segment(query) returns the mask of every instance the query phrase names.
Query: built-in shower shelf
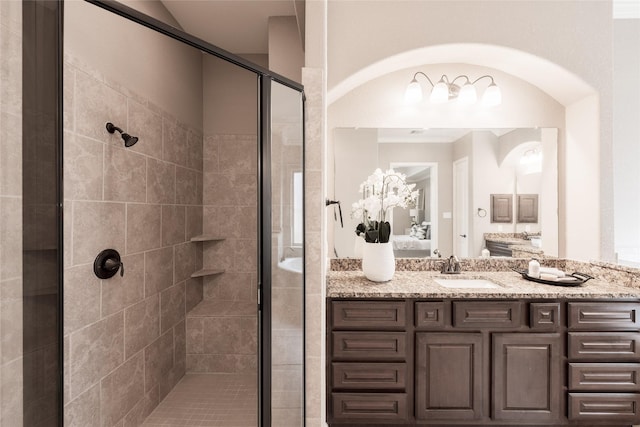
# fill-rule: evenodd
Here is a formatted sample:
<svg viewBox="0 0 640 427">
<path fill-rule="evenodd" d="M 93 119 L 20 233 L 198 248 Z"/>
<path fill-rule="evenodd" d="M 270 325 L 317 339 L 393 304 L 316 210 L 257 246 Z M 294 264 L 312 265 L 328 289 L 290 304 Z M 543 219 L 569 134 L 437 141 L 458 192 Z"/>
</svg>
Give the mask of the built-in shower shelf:
<svg viewBox="0 0 640 427">
<path fill-rule="evenodd" d="M 223 269 L 202 269 L 191 274 L 190 278 L 195 278 L 209 276 L 221 274 L 225 272 L 225 270 Z"/>
<path fill-rule="evenodd" d="M 215 241 L 221 241 L 226 239 L 223 237 L 211 235 L 197 235 L 199 236 L 195 236 L 190 239 L 191 242 L 196 242 Z"/>
</svg>

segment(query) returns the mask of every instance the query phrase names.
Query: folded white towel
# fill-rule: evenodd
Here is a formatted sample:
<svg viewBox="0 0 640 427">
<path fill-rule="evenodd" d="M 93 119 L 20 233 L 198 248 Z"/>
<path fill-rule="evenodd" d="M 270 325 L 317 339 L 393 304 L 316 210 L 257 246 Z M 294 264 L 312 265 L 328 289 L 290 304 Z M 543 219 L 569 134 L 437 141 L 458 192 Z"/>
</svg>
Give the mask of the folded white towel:
<svg viewBox="0 0 640 427">
<path fill-rule="evenodd" d="M 556 268 L 544 267 L 540 267 L 540 274 L 551 275 L 552 275 L 559 278 L 565 277 L 566 275 L 563 271 Z"/>
</svg>

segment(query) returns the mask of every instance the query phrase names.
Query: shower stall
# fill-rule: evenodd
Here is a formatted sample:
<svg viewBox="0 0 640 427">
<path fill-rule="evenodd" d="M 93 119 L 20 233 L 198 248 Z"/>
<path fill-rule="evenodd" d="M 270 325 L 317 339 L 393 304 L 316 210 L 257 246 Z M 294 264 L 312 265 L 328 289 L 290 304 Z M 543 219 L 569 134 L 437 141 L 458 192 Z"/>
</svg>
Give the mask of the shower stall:
<svg viewBox="0 0 640 427">
<path fill-rule="evenodd" d="M 210 425 L 247 427 L 304 425 L 304 95 L 302 85 L 174 28 L 150 2 L 140 2 L 146 14 L 114 1 L 32 1 L 0 3 L 0 426 L 71 426 Z"/>
</svg>

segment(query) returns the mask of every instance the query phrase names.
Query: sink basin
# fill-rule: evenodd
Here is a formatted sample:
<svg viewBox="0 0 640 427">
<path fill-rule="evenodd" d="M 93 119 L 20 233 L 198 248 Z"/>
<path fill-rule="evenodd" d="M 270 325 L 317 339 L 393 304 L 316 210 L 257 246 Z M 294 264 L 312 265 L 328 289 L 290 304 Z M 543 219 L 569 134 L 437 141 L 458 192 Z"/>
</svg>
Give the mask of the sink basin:
<svg viewBox="0 0 640 427">
<path fill-rule="evenodd" d="M 466 289 L 480 289 L 499 288 L 500 286 L 488 280 L 484 279 L 433 279 L 439 285 L 447 288 Z"/>
</svg>

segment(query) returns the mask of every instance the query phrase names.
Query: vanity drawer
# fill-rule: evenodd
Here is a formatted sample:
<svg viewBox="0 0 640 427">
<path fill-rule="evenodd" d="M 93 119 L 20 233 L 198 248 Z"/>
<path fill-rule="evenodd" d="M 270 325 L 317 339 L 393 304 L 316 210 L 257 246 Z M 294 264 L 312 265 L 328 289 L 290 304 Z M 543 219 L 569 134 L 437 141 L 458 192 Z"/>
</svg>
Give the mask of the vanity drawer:
<svg viewBox="0 0 640 427">
<path fill-rule="evenodd" d="M 608 330 L 635 330 L 640 329 L 640 320 L 638 316 L 640 308 L 640 303 L 632 303 L 614 302 L 610 303 L 596 302 L 591 303 L 587 302 L 571 303 L 568 304 L 568 326 L 570 330 L 589 330 L 593 331 Z"/>
<path fill-rule="evenodd" d="M 332 355 L 334 360 L 353 361 L 404 361 L 406 357 L 407 340 L 405 332 L 344 332 L 340 331 L 332 333 Z"/>
<path fill-rule="evenodd" d="M 627 422 L 631 423 L 640 421 L 640 415 L 639 411 L 640 403 L 640 394 L 630 393 L 569 393 L 568 418 L 571 420 L 621 422 Z"/>
<path fill-rule="evenodd" d="M 530 325 L 531 329 L 549 331 L 556 330 L 560 325 L 560 303 L 557 302 L 553 303 L 531 303 L 529 312 L 530 316 Z"/>
<path fill-rule="evenodd" d="M 579 391 L 601 391 L 640 392 L 640 364 L 636 363 L 569 363 L 569 389 Z"/>
<path fill-rule="evenodd" d="M 451 313 L 450 304 L 443 301 L 437 302 L 416 302 L 414 307 L 415 319 L 415 324 L 416 328 L 433 330 L 436 329 L 442 329 L 451 324 Z"/>
<path fill-rule="evenodd" d="M 332 325 L 333 329 L 359 329 L 363 330 L 380 328 L 391 329 L 403 329 L 407 326 L 406 311 L 406 305 L 404 301 L 332 301 Z"/>
<path fill-rule="evenodd" d="M 332 406 L 333 422 L 367 422 L 373 424 L 400 422 L 408 420 L 407 394 L 402 393 L 332 393 Z"/>
<path fill-rule="evenodd" d="M 475 329 L 482 328 L 494 328 L 498 329 L 505 328 L 516 328 L 522 326 L 521 309 L 521 302 L 517 301 L 453 301 L 453 325 L 457 328 Z"/>
<path fill-rule="evenodd" d="M 568 358 L 574 360 L 616 361 L 629 361 L 634 362 L 639 360 L 640 354 L 640 333 L 634 333 L 614 332 L 604 333 L 570 332 L 568 340 Z"/>
<path fill-rule="evenodd" d="M 407 368 L 405 363 L 332 363 L 332 388 L 335 390 L 394 390 L 405 391 L 407 380 Z"/>
</svg>

